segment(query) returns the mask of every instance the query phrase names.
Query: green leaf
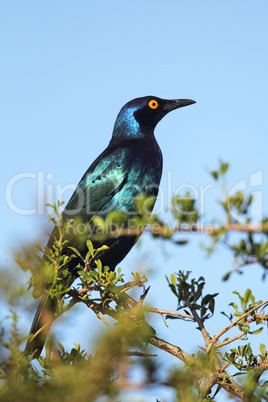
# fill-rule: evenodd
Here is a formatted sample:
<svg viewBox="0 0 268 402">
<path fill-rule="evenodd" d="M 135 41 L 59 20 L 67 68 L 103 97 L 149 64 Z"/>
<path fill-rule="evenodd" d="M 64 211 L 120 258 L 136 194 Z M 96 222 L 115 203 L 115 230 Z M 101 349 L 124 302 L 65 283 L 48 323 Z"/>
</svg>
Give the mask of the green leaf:
<svg viewBox="0 0 268 402">
<path fill-rule="evenodd" d="M 83 258 L 81 254 L 76 248 L 69 246 L 67 247 L 69 248 L 78 256 L 83 260 Z"/>
<path fill-rule="evenodd" d="M 176 286 L 176 278 L 174 274 L 171 274 L 170 280 L 171 278 L 171 282 L 175 288 Z"/>
<path fill-rule="evenodd" d="M 222 162 L 224 161 L 220 161 L 220 170 L 223 176 L 225 173 L 226 173 L 229 167 L 229 164 L 227 163 Z"/>
<path fill-rule="evenodd" d="M 88 239 L 86 242 L 86 245 L 90 254 L 90 256 L 93 256 L 94 254 L 94 249 L 92 241 Z"/>
<path fill-rule="evenodd" d="M 227 281 L 232 273 L 234 271 L 230 271 L 224 275 L 222 279 L 223 281 Z"/>
<path fill-rule="evenodd" d="M 266 350 L 266 346 L 265 345 L 261 343 L 259 348 L 260 352 L 264 355 L 266 355 L 267 351 Z"/>
<path fill-rule="evenodd" d="M 57 343 L 62 353 L 63 355 L 65 351 L 63 345 L 59 342 Z"/>
<path fill-rule="evenodd" d="M 101 246 L 100 248 L 96 249 L 96 254 L 98 254 L 98 253 L 109 249 L 109 246 L 105 245 Z"/>
<path fill-rule="evenodd" d="M 229 303 L 229 305 L 233 307 L 237 313 L 238 309 L 237 304 L 233 302 Z"/>
<path fill-rule="evenodd" d="M 108 227 L 111 231 L 111 229 L 115 230 L 116 229 L 120 229 L 127 218 L 127 214 L 119 211 L 111 211 L 108 215 L 106 219 L 107 228 Z"/>
<path fill-rule="evenodd" d="M 207 294 L 202 300 L 202 305 L 205 305 L 209 303 L 212 297 L 212 295 L 211 294 Z"/>
<path fill-rule="evenodd" d="M 100 276 L 102 272 L 102 263 L 100 259 L 98 259 L 96 260 L 95 261 L 97 268 L 97 270 Z M 92 272 L 94 272 L 93 270 Z"/>
<path fill-rule="evenodd" d="M 250 331 L 248 332 L 252 335 L 256 335 L 262 332 L 263 331 L 263 327 L 260 328 L 254 331 Z"/>
<path fill-rule="evenodd" d="M 245 306 L 247 305 L 250 299 L 251 295 L 251 290 L 249 289 L 248 288 L 245 292 L 244 296 L 244 300 Z"/>
<path fill-rule="evenodd" d="M 43 253 L 44 253 L 44 250 L 37 244 L 34 246 L 40 251 Z"/>
<path fill-rule="evenodd" d="M 218 173 L 215 169 L 214 171 L 210 171 L 210 172 L 212 176 L 215 180 L 218 180 Z"/>
<path fill-rule="evenodd" d="M 90 271 L 90 276 L 96 280 L 98 280 L 99 274 L 98 276 L 99 268 L 97 262 L 101 260 L 96 260 L 98 261 L 95 261 L 97 265 L 98 271 L 98 272 L 94 271 L 96 270 Z"/>
<path fill-rule="evenodd" d="M 99 216 L 94 216 L 93 221 L 94 224 L 101 232 L 105 231 L 106 227 L 106 225 L 104 219 Z"/>
<path fill-rule="evenodd" d="M 202 317 L 206 314 L 207 308 L 205 308 L 204 305 L 201 309 L 201 317 Z"/>
<path fill-rule="evenodd" d="M 243 354 L 241 355 L 246 356 L 244 355 L 248 356 L 252 355 L 252 350 L 250 344 L 246 344 L 245 346 L 244 344 L 243 350 Z"/>
<path fill-rule="evenodd" d="M 188 243 L 188 241 L 189 240 L 184 239 L 180 240 L 174 241 L 175 244 L 180 245 L 184 245 Z"/>
<path fill-rule="evenodd" d="M 266 254 L 268 250 L 267 251 L 268 247 L 268 241 L 263 243 L 262 243 L 259 248 L 259 254 Z"/>
<path fill-rule="evenodd" d="M 209 303 L 209 308 L 212 314 L 214 314 L 215 302 L 214 298 L 212 298 Z"/>
<path fill-rule="evenodd" d="M 15 260 L 21 269 L 25 272 L 29 271 L 27 270 L 33 271 L 30 268 L 29 264 L 28 264 L 24 261 L 22 261 L 17 259 Z"/>
</svg>

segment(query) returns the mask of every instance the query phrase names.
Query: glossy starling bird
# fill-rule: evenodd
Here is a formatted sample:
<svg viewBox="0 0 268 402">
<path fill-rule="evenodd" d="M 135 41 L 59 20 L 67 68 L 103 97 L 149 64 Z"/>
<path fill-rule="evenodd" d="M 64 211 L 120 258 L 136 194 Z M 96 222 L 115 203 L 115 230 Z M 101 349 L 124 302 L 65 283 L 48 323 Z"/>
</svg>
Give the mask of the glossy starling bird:
<svg viewBox="0 0 268 402">
<path fill-rule="evenodd" d="M 111 140 L 108 146 L 92 164 L 82 178 L 66 207 L 62 216 L 63 221 L 75 218 L 86 225 L 92 221 L 94 217 L 99 216 L 105 218 L 109 212 L 114 211 L 124 212 L 130 218 L 138 214 L 136 203 L 136 198 L 142 194 L 148 197 L 157 197 L 162 171 L 162 153 L 154 135 L 154 130 L 157 124 L 166 114 L 175 109 L 196 103 L 192 100 L 186 99 L 167 100 L 152 96 L 147 96 L 133 100 L 124 105 L 118 115 L 114 127 Z M 103 266 L 108 265 L 112 271 L 121 262 L 131 249 L 137 240 L 138 236 L 119 236 L 100 242 L 92 241 L 95 249 L 106 243 L 110 248 L 98 255 L 102 262 Z M 56 300 L 43 294 L 29 334 L 34 334 L 47 323 L 56 312 Z M 46 331 L 42 331 L 34 338 L 29 340 L 26 346 L 26 353 L 38 358 L 42 350 L 50 325 L 46 326 Z M 84 257 L 87 251 L 85 239 L 81 244 L 81 239 L 73 232 L 68 237 L 68 245 L 78 249 Z M 73 262 L 68 268 L 70 273 L 71 283 L 75 278 L 75 270 L 77 263 Z M 56 233 L 54 229 L 48 243 L 48 247 L 52 247 Z M 65 253 L 70 255 L 70 249 L 66 247 Z"/>
</svg>

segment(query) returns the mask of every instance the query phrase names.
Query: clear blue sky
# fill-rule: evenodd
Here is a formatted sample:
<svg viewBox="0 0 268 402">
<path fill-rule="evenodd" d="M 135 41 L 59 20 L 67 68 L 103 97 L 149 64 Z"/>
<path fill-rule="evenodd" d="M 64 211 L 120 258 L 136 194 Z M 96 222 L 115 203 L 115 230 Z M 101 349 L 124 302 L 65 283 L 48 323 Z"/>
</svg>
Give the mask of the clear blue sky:
<svg viewBox="0 0 268 402">
<path fill-rule="evenodd" d="M 215 168 L 219 157 L 231 163 L 228 184 L 229 188 L 245 178 L 248 190 L 250 174 L 262 170 L 262 183 L 257 189 L 262 192 L 264 211 L 267 216 L 267 143 L 268 121 L 267 105 L 268 83 L 267 19 L 268 1 L 183 1 L 179 0 L 159 1 L 53 1 L 37 2 L 25 0 L 21 1 L 2 2 L 0 17 L 0 46 L 1 52 L 0 79 L 1 182 L 1 265 L 8 265 L 12 260 L 10 249 L 37 237 L 46 220 L 45 215 L 20 215 L 10 209 L 4 198 L 6 187 L 14 175 L 24 174 L 33 176 L 17 181 L 13 188 L 13 201 L 19 208 L 28 209 L 35 208 L 37 203 L 37 171 L 40 179 L 44 177 L 43 187 L 56 194 L 57 185 L 62 187 L 77 183 L 92 161 L 107 146 L 118 110 L 130 99 L 150 94 L 165 98 L 193 98 L 198 104 L 171 113 L 157 126 L 156 135 L 164 156 L 163 188 L 167 190 L 168 174 L 172 175 L 173 190 L 182 185 L 188 184 L 200 190 L 200 186 L 214 184 L 208 173 L 209 168 Z M 127 273 L 128 266 L 145 254 L 156 271 L 148 276 L 153 289 L 151 300 L 159 307 L 175 309 L 175 301 L 161 284 L 165 275 L 181 269 L 189 269 L 197 276 L 202 274 L 208 279 L 208 292 L 221 291 L 218 311 L 223 310 L 232 290 L 236 288 L 243 292 L 249 285 L 258 292 L 260 298 L 267 299 L 267 283 L 260 282 L 261 270 L 256 267 L 249 269 L 243 277 L 234 276 L 227 284 L 221 284 L 221 276 L 231 267 L 231 258 L 225 250 L 220 250 L 208 261 L 198 247 L 200 239 L 195 237 L 187 247 L 175 249 L 166 246 L 163 254 L 160 250 L 151 254 L 154 243 L 147 239 L 120 264 Z M 171 323 L 169 329 L 164 328 L 159 319 L 160 335 L 190 351 L 189 334 L 178 339 L 181 323 Z M 219 195 L 219 190 L 212 188 L 205 195 L 205 222 L 218 215 L 219 209 L 214 201 Z M 70 331 L 66 336 L 88 346 L 82 330 Z M 218 321 L 212 331 L 220 330 L 224 324 Z M 63 198 L 68 199 L 71 193 L 66 191 Z"/>
</svg>

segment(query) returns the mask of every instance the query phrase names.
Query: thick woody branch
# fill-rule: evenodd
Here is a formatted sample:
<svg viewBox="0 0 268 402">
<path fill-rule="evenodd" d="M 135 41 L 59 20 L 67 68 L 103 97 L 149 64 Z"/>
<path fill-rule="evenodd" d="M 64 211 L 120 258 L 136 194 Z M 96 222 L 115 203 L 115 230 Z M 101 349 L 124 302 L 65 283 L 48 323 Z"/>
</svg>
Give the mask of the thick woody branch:
<svg viewBox="0 0 268 402">
<path fill-rule="evenodd" d="M 202 395 L 207 395 L 210 391 L 213 386 L 217 384 L 223 388 L 229 393 L 243 400 L 244 396 L 244 391 L 243 387 L 239 386 L 233 379 L 228 377 L 225 372 L 219 371 L 212 371 L 204 366 L 197 360 L 185 352 L 180 348 L 169 343 L 155 336 L 154 336 L 149 339 L 149 343 L 158 348 L 165 351 L 178 358 L 186 364 L 191 366 L 199 371 L 196 374 L 197 377 L 202 377 L 202 374 L 208 377 L 209 379 L 202 389 Z"/>
<path fill-rule="evenodd" d="M 173 345 L 161 339 L 156 336 L 154 336 L 149 339 L 149 343 L 158 348 L 165 351 L 178 358 L 186 364 L 191 365 L 195 367 L 199 366 L 200 369 L 201 367 L 203 371 L 207 371 L 200 365 L 200 363 L 190 355 L 183 351 L 180 347 L 176 346 Z"/>
<path fill-rule="evenodd" d="M 228 223 L 222 226 L 213 226 L 209 224 L 200 226 L 196 224 L 187 224 L 183 223 L 181 224 L 176 224 L 172 226 L 163 226 L 159 224 L 154 224 L 144 227 L 143 226 L 139 227 L 125 228 L 117 229 L 109 233 L 105 233 L 106 239 L 112 238 L 120 236 L 133 236 L 140 235 L 143 233 L 150 233 L 155 235 L 159 235 L 164 237 L 177 232 L 186 233 L 192 233 L 209 234 L 211 235 L 216 234 L 223 230 L 227 232 L 238 232 L 257 233 L 264 232 L 268 231 L 268 224 L 258 225 L 254 225 L 252 224 L 248 225 L 234 224 Z M 101 236 L 103 237 L 104 234 L 95 234 L 92 236 L 92 240 L 97 240 Z"/>
</svg>

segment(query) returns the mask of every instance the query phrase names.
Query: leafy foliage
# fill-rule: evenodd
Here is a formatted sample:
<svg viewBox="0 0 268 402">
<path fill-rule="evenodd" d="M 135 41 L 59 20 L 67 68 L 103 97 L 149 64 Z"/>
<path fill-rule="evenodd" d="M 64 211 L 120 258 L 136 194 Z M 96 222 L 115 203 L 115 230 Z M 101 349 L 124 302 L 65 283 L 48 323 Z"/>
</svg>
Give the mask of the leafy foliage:
<svg viewBox="0 0 268 402">
<path fill-rule="evenodd" d="M 160 385 L 171 388 L 174 394 L 174 401 L 216 401 L 218 393 L 226 392 L 228 396 L 245 401 L 260 401 L 268 399 L 268 384 L 264 377 L 268 367 L 268 354 L 266 344 L 260 343 L 257 349 L 250 343 L 253 336 L 255 340 L 267 326 L 268 317 L 267 310 L 268 301 L 262 301 L 247 288 L 243 295 L 234 290 L 234 301 L 227 303 L 220 321 L 217 309 L 217 293 L 207 293 L 205 276 L 193 278 L 190 271 L 180 271 L 167 277 L 167 284 L 175 299 L 173 312 L 154 308 L 145 303 L 149 290 L 145 286 L 148 278 L 133 272 L 131 282 L 126 282 L 120 269 L 110 273 L 109 267 L 101 265 L 101 253 L 107 246 L 94 249 L 92 241 L 86 240 L 87 252 L 83 257 L 77 248 L 68 246 L 63 235 L 72 223 L 62 224 L 58 204 L 53 207 L 56 216 L 48 218 L 59 228 L 53 246 L 42 250 L 38 247 L 39 255 L 35 256 L 32 248 L 17 257 L 18 264 L 27 278 L 27 284 L 15 292 L 11 285 L 12 281 L 2 283 L 7 304 L 12 300 L 13 309 L 2 325 L 0 336 L 0 400 L 9 401 L 59 401 L 87 400 L 98 401 L 121 400 L 125 390 L 135 387 L 143 389 Z M 226 183 L 229 164 L 220 160 L 219 168 L 210 172 L 213 179 L 222 186 L 223 198 L 219 203 L 226 219 L 210 226 L 210 230 L 205 230 L 199 225 L 201 217 L 195 201 L 188 192 L 182 197 L 174 196 L 172 203 L 173 225 L 166 225 L 164 218 L 153 214 L 147 227 L 154 237 L 181 246 L 188 242 L 187 233 L 192 232 L 205 235 L 208 243 L 202 246 L 210 256 L 222 243 L 230 251 L 234 260 L 234 268 L 225 274 L 225 281 L 235 272 L 242 273 L 244 268 L 250 264 L 256 264 L 267 270 L 268 238 L 267 221 L 252 224 L 250 213 L 253 197 L 239 192 L 229 197 Z M 52 337 L 47 341 L 44 354 L 34 361 L 22 351 L 27 337 L 22 332 L 16 307 L 26 299 L 30 289 L 35 298 L 44 292 L 57 299 L 58 307 L 55 320 L 79 303 L 88 307 L 105 326 L 94 348 L 94 354 L 90 355 L 77 344 L 68 351 L 62 343 L 56 343 Z M 142 197 L 136 201 L 140 213 L 131 223 L 130 227 L 125 228 L 126 216 L 112 211 L 105 220 L 99 217 L 94 221 L 97 236 L 117 235 L 119 230 L 128 230 L 127 234 L 140 233 L 148 219 L 154 200 Z M 176 347 L 158 336 L 151 319 L 153 314 L 160 314 L 166 324 L 172 320 L 180 320 Z M 194 324 L 203 341 L 188 352 L 179 347 L 184 332 L 182 327 Z M 158 366 L 158 358 L 154 353 L 157 348 L 177 358 L 177 364 L 163 375 Z M 68 263 L 75 260 L 80 280 L 70 287 Z M 138 367 L 143 374 L 141 382 L 137 384 L 132 379 L 132 372 Z M 220 327 L 217 334 L 210 334 L 209 327 L 213 319 Z M 245 225 L 241 225 L 239 217 L 243 218 Z M 71 253 L 65 254 L 66 246 Z M 40 258 L 40 252 L 44 253 L 44 258 Z"/>
</svg>

